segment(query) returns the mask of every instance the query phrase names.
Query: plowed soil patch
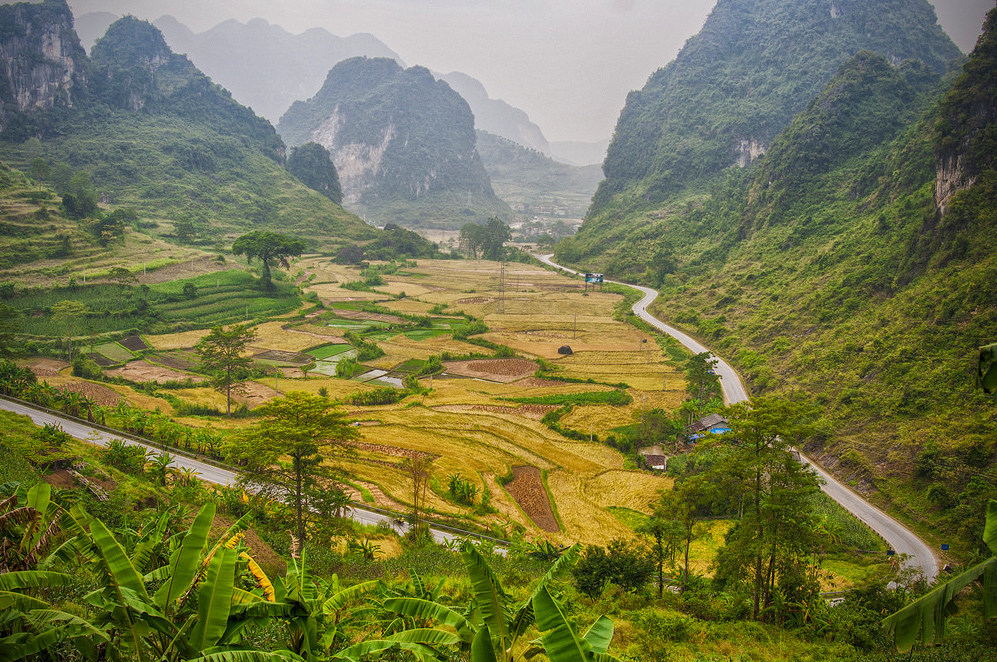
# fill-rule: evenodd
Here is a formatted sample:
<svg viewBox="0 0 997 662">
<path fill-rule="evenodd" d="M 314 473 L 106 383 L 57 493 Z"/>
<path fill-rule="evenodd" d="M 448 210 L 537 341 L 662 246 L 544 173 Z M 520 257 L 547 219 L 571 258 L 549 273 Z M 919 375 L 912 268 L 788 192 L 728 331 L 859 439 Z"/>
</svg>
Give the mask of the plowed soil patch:
<svg viewBox="0 0 997 662">
<path fill-rule="evenodd" d="M 140 336 L 134 335 L 136 336 L 131 336 L 120 341 L 121 345 L 130 350 L 135 351 L 144 350 L 149 348 Z"/>
<path fill-rule="evenodd" d="M 254 355 L 253 358 L 263 360 L 301 365 L 305 365 L 313 360 L 309 356 L 295 352 L 291 352 L 276 350 L 269 350 Z"/>
<path fill-rule="evenodd" d="M 385 445 L 362 442 L 346 442 L 346 445 L 361 451 L 376 453 L 389 456 L 406 458 L 413 457 L 426 457 L 435 459 L 440 456 L 420 451 Z"/>
<path fill-rule="evenodd" d="M 79 393 L 87 396 L 93 399 L 96 404 L 103 406 L 116 406 L 122 398 L 121 395 L 109 387 L 88 382 L 71 382 L 65 384 L 62 388 L 69 391 Z"/>
<path fill-rule="evenodd" d="M 505 413 L 509 413 L 513 414 L 534 420 L 540 420 L 548 413 L 558 408 L 557 406 L 547 405 L 528 404 L 516 407 L 489 405 L 447 405 L 434 407 L 433 410 L 453 413 L 476 412 Z"/>
<path fill-rule="evenodd" d="M 148 363 L 144 361 L 133 361 L 122 367 L 108 371 L 108 375 L 121 377 L 138 383 L 151 382 L 184 382 L 190 378 L 195 384 L 206 381 L 202 378 Z"/>
<path fill-rule="evenodd" d="M 60 371 L 70 365 L 66 362 L 50 359 L 34 359 L 28 363 L 27 367 L 38 377 L 53 377 L 60 376 Z"/>
<path fill-rule="evenodd" d="M 496 299 L 485 297 L 474 297 L 472 298 L 467 298 L 458 300 L 454 303 L 460 305 L 468 304 L 477 305 L 489 303 Z"/>
<path fill-rule="evenodd" d="M 560 530 L 542 482 L 541 471 L 537 467 L 527 466 L 513 467 L 514 480 L 506 485 L 506 489 L 532 521 L 543 531 L 555 533 Z"/>
<path fill-rule="evenodd" d="M 174 370 L 191 370 L 195 367 L 195 363 L 193 361 L 189 361 L 176 355 L 154 355 L 149 357 L 153 362 Z"/>
<path fill-rule="evenodd" d="M 231 389 L 232 400 L 245 404 L 250 410 L 263 404 L 274 398 L 274 389 L 270 386 L 265 386 L 257 382 L 251 381 L 245 381 L 233 385 Z"/>
<path fill-rule="evenodd" d="M 471 377 L 504 383 L 508 383 L 532 375 L 537 369 L 537 363 L 524 359 L 495 359 L 493 360 L 479 360 L 452 362 L 443 363 L 448 373 L 461 376 Z"/>
</svg>

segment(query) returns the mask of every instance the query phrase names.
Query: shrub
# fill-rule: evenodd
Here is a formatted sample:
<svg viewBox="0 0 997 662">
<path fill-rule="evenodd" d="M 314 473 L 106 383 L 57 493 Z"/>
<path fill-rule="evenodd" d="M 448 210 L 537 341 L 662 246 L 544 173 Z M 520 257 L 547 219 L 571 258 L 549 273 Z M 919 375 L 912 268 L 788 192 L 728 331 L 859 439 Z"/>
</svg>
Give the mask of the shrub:
<svg viewBox="0 0 997 662">
<path fill-rule="evenodd" d="M 629 591 L 637 592 L 647 584 L 655 570 L 655 562 L 647 550 L 628 541 L 618 539 L 611 542 L 608 548 L 596 546 L 588 546 L 572 572 L 577 588 L 586 595 L 593 598 L 598 597 L 609 582 Z"/>
</svg>

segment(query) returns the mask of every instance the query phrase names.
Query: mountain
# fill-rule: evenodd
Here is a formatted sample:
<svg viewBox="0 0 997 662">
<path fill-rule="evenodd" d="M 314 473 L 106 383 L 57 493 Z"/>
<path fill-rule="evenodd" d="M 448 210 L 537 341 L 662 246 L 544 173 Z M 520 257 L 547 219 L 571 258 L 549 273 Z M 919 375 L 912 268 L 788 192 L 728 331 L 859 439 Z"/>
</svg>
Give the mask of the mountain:
<svg viewBox="0 0 997 662">
<path fill-rule="evenodd" d="M 13 123 L 18 131 L 30 131 L 28 116 L 43 110 L 49 115 L 67 111 L 89 98 L 89 62 L 77 36 L 73 29 L 73 16 L 65 2 L 47 0 L 39 4 L 18 3 L 0 5 L 0 55 L 5 66 L 0 68 L 0 131 L 8 130 Z"/>
<path fill-rule="evenodd" d="M 444 81 L 467 101 L 474 115 L 476 129 L 502 137 L 547 156 L 551 156 L 551 149 L 539 126 L 530 121 L 529 116 L 523 111 L 510 105 L 504 101 L 489 98 L 486 88 L 477 80 L 460 72 L 454 72 L 444 75 L 436 75 L 439 79 Z"/>
<path fill-rule="evenodd" d="M 597 165 L 578 167 L 567 165 L 556 161 L 538 151 L 528 149 L 506 138 L 478 130 L 477 135 L 477 149 L 497 195 L 514 209 L 521 217 L 530 218 L 534 215 L 555 216 L 577 219 L 583 216 L 602 177 L 601 168 Z"/>
<path fill-rule="evenodd" d="M 75 16 L 75 22 L 74 27 L 83 47 L 88 53 L 96 41 L 105 34 L 109 26 L 121 17 L 118 15 L 108 12 L 92 12 Z"/>
<path fill-rule="evenodd" d="M 199 227 L 202 240 L 224 246 L 223 235 L 264 227 L 297 232 L 312 239 L 314 248 L 335 248 L 344 242 L 371 239 L 377 232 L 323 196 L 299 183 L 284 170 L 285 148 L 275 129 L 199 71 L 186 57 L 172 53 L 156 27 L 128 16 L 114 23 L 93 48 L 93 60 L 87 58 L 72 27 L 72 15 L 63 0 L 47 0 L 43 3 L 23 3 L 0 7 L 6 25 L 18 26 L 19 30 L 0 34 L 1 71 L 15 72 L 6 82 L 0 137 L 0 160 L 26 171 L 30 169 L 64 195 L 70 178 L 82 177 L 97 199 L 111 205 L 132 207 L 163 235 L 168 237 L 176 220 L 190 220 Z"/>
<path fill-rule="evenodd" d="M 337 63 L 356 56 L 383 57 L 401 61 L 398 55 L 371 34 L 358 34 L 343 38 L 316 27 L 296 36 L 262 19 L 255 19 L 245 23 L 228 20 L 205 32 L 194 33 L 170 15 L 154 21 L 174 51 L 187 54 L 191 61 L 215 81 L 231 91 L 234 97 L 260 115 L 275 123 L 294 101 L 312 97 L 319 89 L 328 71 Z"/>
<path fill-rule="evenodd" d="M 584 166 L 603 163 L 611 140 L 607 139 L 600 141 L 591 142 L 571 141 L 558 141 L 550 143 L 551 156 L 556 160 L 563 163 L 576 166 Z"/>
<path fill-rule="evenodd" d="M 951 62 L 963 56 L 939 26 L 932 6 L 925 0 L 719 0 L 699 34 L 690 38 L 675 60 L 652 75 L 643 89 L 628 95 L 604 163 L 606 179 L 600 187 L 588 216 L 593 222 L 581 232 L 591 240 L 589 255 L 600 253 L 607 237 L 590 234 L 598 226 L 619 236 L 630 225 L 609 219 L 659 208 L 672 201 L 702 192 L 707 183 L 732 165 L 746 166 L 768 151 L 774 137 L 815 97 L 844 61 L 863 49 L 883 54 L 894 66 L 907 59 L 919 60 L 936 73 L 943 73 Z"/>
<path fill-rule="evenodd" d="M 310 100 L 296 102 L 281 119 L 277 129 L 291 147 L 314 141 L 324 146 L 331 153 L 341 181 L 345 205 L 377 220 L 402 225 L 435 225 L 485 219 L 493 215 L 511 216 L 509 208 L 496 197 L 475 147 L 474 118 L 466 101 L 445 83 L 436 80 L 428 70 L 419 66 L 406 69 L 387 58 L 354 58 L 340 63 L 330 70 L 322 89 Z"/>
<path fill-rule="evenodd" d="M 642 215 L 605 259 L 612 273 L 659 286 L 658 314 L 699 338 L 742 371 L 753 397 L 776 394 L 812 399 L 825 415 L 823 431 L 808 441 L 805 450 L 861 491 L 889 503 L 893 512 L 954 540 L 979 541 L 987 499 L 997 497 L 997 399 L 973 387 L 978 347 L 997 341 L 997 253 L 993 249 L 997 203 L 997 10 L 992 10 L 981 40 L 962 71 L 941 75 L 933 65 L 911 60 L 898 63 L 882 54 L 863 50 L 843 62 L 825 85 L 767 146 L 766 154 L 744 168 L 730 168 L 695 197 L 676 198 Z M 559 258 L 587 265 L 578 240 L 568 239 L 556 246 Z"/>
</svg>

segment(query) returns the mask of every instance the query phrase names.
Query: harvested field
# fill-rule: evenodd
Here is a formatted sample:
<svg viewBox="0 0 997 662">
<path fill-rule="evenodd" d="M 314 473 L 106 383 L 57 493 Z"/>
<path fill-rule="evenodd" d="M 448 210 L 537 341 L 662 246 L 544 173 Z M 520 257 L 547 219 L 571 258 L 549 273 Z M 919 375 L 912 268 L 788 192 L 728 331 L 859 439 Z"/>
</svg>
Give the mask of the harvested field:
<svg viewBox="0 0 997 662">
<path fill-rule="evenodd" d="M 552 533 L 556 533 L 560 531 L 545 489 L 542 482 L 540 469 L 530 466 L 519 466 L 513 468 L 514 480 L 506 485 L 506 489 L 524 511 L 541 530 Z"/>
<path fill-rule="evenodd" d="M 360 451 L 379 454 L 394 457 L 407 458 L 414 457 L 426 457 L 433 459 L 440 456 L 420 451 L 401 448 L 400 447 L 362 442 L 352 442 L 345 442 L 344 445 L 354 448 Z M 378 423 L 371 421 L 366 422 L 371 425 L 375 425 Z"/>
<path fill-rule="evenodd" d="M 496 299 L 489 297 L 472 297 L 470 298 L 458 299 L 455 303 L 459 305 L 481 305 L 493 302 Z"/>
<path fill-rule="evenodd" d="M 252 355 L 254 359 L 265 361 L 290 364 L 298 366 L 310 363 L 314 359 L 307 355 L 294 352 L 275 350 L 269 350 Z"/>
<path fill-rule="evenodd" d="M 150 363 L 144 360 L 133 361 L 122 367 L 108 371 L 107 375 L 119 377 L 138 383 L 154 382 L 158 383 L 167 382 L 184 382 L 189 379 L 194 383 L 201 383 L 206 380 L 202 377 L 183 373 Z"/>
<path fill-rule="evenodd" d="M 149 349 L 149 347 L 140 336 L 136 335 L 125 338 L 119 343 L 126 348 L 133 351 L 139 351 Z"/>
<path fill-rule="evenodd" d="M 24 365 L 33 372 L 36 376 L 41 378 L 48 377 L 57 377 L 61 375 L 61 371 L 69 367 L 69 363 L 60 360 L 39 358 L 37 359 L 32 359 Z"/>
<path fill-rule="evenodd" d="M 234 401 L 244 404 L 251 410 L 269 401 L 274 398 L 274 390 L 272 385 L 266 385 L 253 381 L 244 381 L 232 385 L 231 392 L 231 396 Z"/>
<path fill-rule="evenodd" d="M 146 336 L 145 340 L 151 348 L 160 350 L 186 349 L 195 347 L 200 340 L 211 331 L 206 330 L 200 330 L 169 334 Z"/>
<path fill-rule="evenodd" d="M 146 355 L 149 361 L 177 371 L 187 371 L 192 370 L 197 366 L 192 354 L 188 360 L 185 353 L 179 354 L 162 354 Z"/>
<path fill-rule="evenodd" d="M 121 401 L 122 397 L 119 393 L 108 387 L 103 385 L 84 381 L 68 382 L 61 387 L 65 390 L 81 394 L 92 398 L 96 404 L 107 407 L 112 407 L 117 405 Z"/>
<path fill-rule="evenodd" d="M 451 374 L 505 383 L 512 382 L 534 374 L 538 367 L 535 362 L 524 359 L 487 359 L 444 363 L 447 372 Z"/>
<path fill-rule="evenodd" d="M 402 324 L 407 321 L 403 318 L 392 315 L 353 310 L 334 308 L 333 311 L 339 317 L 352 320 L 366 320 L 383 322 L 389 324 Z"/>
<path fill-rule="evenodd" d="M 275 321 L 262 324 L 255 327 L 256 337 L 252 344 L 261 348 L 293 352 L 301 352 L 321 342 L 306 333 L 300 333 L 297 327 L 291 326 L 285 322 Z M 324 329 L 326 333 L 318 332 L 323 335 L 328 335 L 328 329 Z M 300 329 L 306 331 L 311 329 Z"/>
<path fill-rule="evenodd" d="M 517 406 L 483 405 L 447 405 L 434 407 L 434 410 L 453 413 L 472 412 L 508 413 L 539 421 L 545 415 L 551 411 L 555 410 L 559 407 L 552 405 L 525 404 Z"/>
</svg>

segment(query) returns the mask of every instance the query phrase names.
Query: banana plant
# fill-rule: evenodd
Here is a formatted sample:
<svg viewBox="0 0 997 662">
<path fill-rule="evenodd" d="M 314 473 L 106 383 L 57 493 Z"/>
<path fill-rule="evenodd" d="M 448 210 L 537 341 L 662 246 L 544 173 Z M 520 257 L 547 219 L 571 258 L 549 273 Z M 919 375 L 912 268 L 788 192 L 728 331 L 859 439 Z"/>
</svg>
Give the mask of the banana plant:
<svg viewBox="0 0 997 662">
<path fill-rule="evenodd" d="M 893 639 L 898 650 L 906 652 L 919 640 L 922 645 L 940 641 L 945 637 L 946 617 L 949 604 L 966 586 L 982 577 L 983 589 L 983 615 L 986 620 L 997 617 L 997 500 L 989 500 L 983 539 L 993 554 L 990 558 L 960 574 L 883 620 L 882 624 Z"/>
<path fill-rule="evenodd" d="M 577 560 L 579 549 L 577 545 L 567 549 L 538 582 L 529 598 L 515 607 L 487 561 L 471 543 L 463 542 L 461 553 L 471 580 L 473 596 L 470 609 L 463 613 L 426 598 L 392 598 L 384 601 L 384 608 L 408 619 L 433 622 L 447 630 L 425 628 L 408 630 L 389 636 L 384 640 L 429 647 L 444 645 L 454 647 L 462 657 L 470 662 L 511 662 L 520 640 L 535 623 L 541 631 L 551 630 L 527 651 L 529 657 L 544 652 L 551 662 L 573 662 L 577 660 L 614 660 L 605 653 L 613 633 L 612 621 L 605 617 L 600 618 L 584 637 L 579 637 L 567 620 L 559 603 L 551 596 L 547 587 L 557 574 Z M 340 654 L 342 659 L 360 659 L 346 656 L 349 650 Z"/>
<path fill-rule="evenodd" d="M 40 554 L 50 545 L 59 529 L 63 511 L 51 498 L 51 485 L 40 482 L 29 488 L 18 486 L 13 495 L 0 504 L 0 571 L 5 572 L 33 569 L 38 563 Z"/>
</svg>

